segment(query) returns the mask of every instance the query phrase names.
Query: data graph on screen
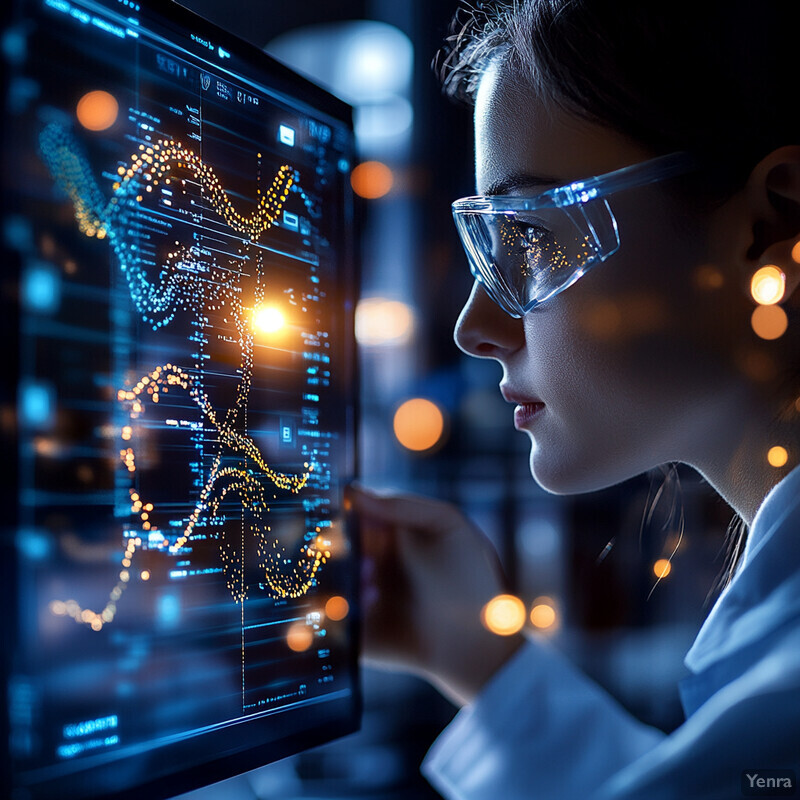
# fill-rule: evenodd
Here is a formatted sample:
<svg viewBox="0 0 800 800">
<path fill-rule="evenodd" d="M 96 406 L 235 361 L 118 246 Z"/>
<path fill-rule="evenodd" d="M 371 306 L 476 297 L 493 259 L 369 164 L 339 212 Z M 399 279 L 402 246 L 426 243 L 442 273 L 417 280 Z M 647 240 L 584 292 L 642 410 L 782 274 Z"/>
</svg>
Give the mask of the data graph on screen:
<svg viewBox="0 0 800 800">
<path fill-rule="evenodd" d="M 235 405 L 219 415 L 194 377 L 172 363 L 157 366 L 130 388 L 119 389 L 117 397 L 130 416 L 119 432 L 124 443 L 131 440 L 137 420 L 145 414 L 147 402 L 155 404 L 171 390 L 189 394 L 220 445 L 188 519 L 171 541 L 149 519 L 155 508 L 131 486 L 131 512 L 141 518 L 141 533 L 128 539 L 118 579 L 101 613 L 82 608 L 74 601 L 54 601 L 53 609 L 97 630 L 113 620 L 116 604 L 131 576 L 130 568 L 138 549 L 153 547 L 175 555 L 191 542 L 193 530 L 207 516 L 216 517 L 227 494 L 235 495 L 254 518 L 242 535 L 256 541 L 266 591 L 273 597 L 299 597 L 310 589 L 320 566 L 330 557 L 330 543 L 323 535 L 302 546 L 296 559 L 286 559 L 286 550 L 269 537 L 269 503 L 264 484 L 247 464 L 251 463 L 275 488 L 298 493 L 307 485 L 314 465 L 305 460 L 301 475 L 288 475 L 272 470 L 251 436 L 236 431 L 237 422 L 246 415 L 253 374 L 253 343 L 267 280 L 260 252 L 249 253 L 273 226 L 291 191 L 299 192 L 296 173 L 289 165 L 282 165 L 267 191 L 257 189 L 258 207 L 247 219 L 236 211 L 213 169 L 187 148 L 172 140 L 140 145 L 127 167 L 118 167 L 119 180 L 113 182 L 113 195 L 107 202 L 93 178 L 88 162 L 67 130 L 51 124 L 41 135 L 41 150 L 56 183 L 73 201 L 78 228 L 86 235 L 108 240 L 128 284 L 131 299 L 142 319 L 157 330 L 182 312 L 193 315 L 196 323 L 208 313 L 227 308 L 235 328 L 240 352 L 239 374 Z M 159 270 L 158 284 L 151 282 L 138 256 L 126 239 L 123 220 L 126 213 L 136 214 L 145 190 L 157 187 L 161 179 L 170 207 L 174 191 L 167 186 L 185 187 L 184 169 L 199 186 L 201 195 L 231 230 L 243 237 L 239 257 L 246 253 L 256 266 L 252 311 L 242 306 L 242 275 L 235 260 L 222 268 L 213 257 L 207 258 L 176 243 Z M 220 555 L 227 584 L 235 601 L 242 604 L 247 595 L 244 574 L 244 546 L 229 542 L 223 533 L 220 540 Z M 129 474 L 136 471 L 134 446 L 122 447 L 120 456 Z M 239 465 L 222 467 L 223 448 L 241 458 Z"/>
<path fill-rule="evenodd" d="M 25 786 L 51 786 L 89 770 L 87 797 L 107 792 L 103 768 L 169 746 L 185 769 L 214 753 L 210 745 L 188 746 L 224 731 L 226 748 L 246 748 L 245 721 L 281 713 L 265 740 L 324 724 L 354 691 L 352 630 L 353 550 L 343 518 L 342 489 L 354 472 L 352 321 L 353 283 L 347 239 L 352 135 L 349 125 L 265 79 L 207 27 L 193 29 L 128 0 L 44 0 L 28 3 L 29 21 L 5 35 L 23 37 L 27 56 L 10 82 L 17 209 L 4 220 L 5 236 L 20 257 L 20 485 L 19 528 L 21 653 L 11 690 L 21 711 L 12 727 L 12 754 Z"/>
</svg>

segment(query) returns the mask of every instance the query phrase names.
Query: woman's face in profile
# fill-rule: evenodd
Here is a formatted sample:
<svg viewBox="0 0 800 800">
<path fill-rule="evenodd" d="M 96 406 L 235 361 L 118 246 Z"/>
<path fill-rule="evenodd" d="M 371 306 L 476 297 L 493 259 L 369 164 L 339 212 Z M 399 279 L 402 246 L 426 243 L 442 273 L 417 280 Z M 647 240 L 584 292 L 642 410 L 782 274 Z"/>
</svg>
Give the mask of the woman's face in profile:
<svg viewBox="0 0 800 800">
<path fill-rule="evenodd" d="M 739 367 L 753 338 L 748 319 L 753 307 L 746 295 L 747 278 L 725 256 L 738 237 L 725 229 L 726 209 L 692 214 L 663 185 L 655 184 L 612 195 L 608 200 L 619 225 L 620 251 L 591 269 L 572 286 L 517 320 L 504 313 L 476 283 L 455 329 L 456 342 L 467 354 L 496 359 L 503 367 L 502 391 L 510 403 L 543 402 L 541 411 L 516 420 L 531 439 L 531 472 L 542 488 L 555 493 L 576 493 L 610 486 L 667 461 L 681 461 L 701 468 L 729 456 L 751 405 L 749 383 Z M 507 194 L 526 195 L 643 161 L 655 155 L 610 128 L 581 119 L 540 98 L 514 76 L 512 68 L 496 65 L 481 79 L 475 111 L 477 189 L 480 194 L 499 181 L 518 182 Z M 553 180 L 551 185 L 530 185 L 531 175 Z"/>
</svg>

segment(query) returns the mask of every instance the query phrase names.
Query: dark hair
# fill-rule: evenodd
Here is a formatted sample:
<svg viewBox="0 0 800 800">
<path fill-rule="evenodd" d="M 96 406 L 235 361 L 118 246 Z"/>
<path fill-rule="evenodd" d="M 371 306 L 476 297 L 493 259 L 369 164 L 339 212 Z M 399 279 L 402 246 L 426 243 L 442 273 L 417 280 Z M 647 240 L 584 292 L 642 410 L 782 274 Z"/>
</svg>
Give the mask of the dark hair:
<svg viewBox="0 0 800 800">
<path fill-rule="evenodd" d="M 499 57 L 509 59 L 536 90 L 574 113 L 609 126 L 658 153 L 685 150 L 696 153 L 707 166 L 717 191 L 729 194 L 742 186 L 756 162 L 781 145 L 800 144 L 800 103 L 797 99 L 798 73 L 797 38 L 800 27 L 800 3 L 790 0 L 670 0 L 666 2 L 635 0 L 516 0 L 463 6 L 453 21 L 453 30 L 439 58 L 445 91 L 458 99 L 471 101 L 481 76 L 489 62 Z"/>
<path fill-rule="evenodd" d="M 453 20 L 452 32 L 436 60 L 447 94 L 471 104 L 483 73 L 497 58 L 505 61 L 533 90 L 574 114 L 612 128 L 659 154 L 683 149 L 697 155 L 706 168 L 693 182 L 713 205 L 742 188 L 757 161 L 782 145 L 800 144 L 800 111 L 797 37 L 800 30 L 800 2 L 781 0 L 652 0 L 507 0 L 506 2 L 464 4 Z M 717 589 L 729 581 L 738 567 L 748 526 L 736 515 L 729 526 L 726 564 Z"/>
</svg>

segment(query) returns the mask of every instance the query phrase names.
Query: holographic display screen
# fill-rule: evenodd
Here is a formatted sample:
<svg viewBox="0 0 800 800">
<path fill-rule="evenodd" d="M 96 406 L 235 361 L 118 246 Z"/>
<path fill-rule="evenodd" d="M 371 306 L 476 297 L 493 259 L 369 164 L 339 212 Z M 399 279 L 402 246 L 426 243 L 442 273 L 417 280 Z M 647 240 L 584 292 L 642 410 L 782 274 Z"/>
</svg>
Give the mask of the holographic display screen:
<svg viewBox="0 0 800 800">
<path fill-rule="evenodd" d="M 342 489 L 355 470 L 352 226 L 349 181 L 353 141 L 348 109 L 267 57 L 173 4 L 124 0 L 38 0 L 22 3 L 3 40 L 9 69 L 6 116 L 4 241 L 20 265 L 14 311 L 19 323 L 19 371 L 15 421 L 18 473 L 16 489 L 14 643 L 7 689 L 13 798 L 109 797 L 148 785 L 151 797 L 176 793 L 353 730 L 357 723 L 354 548 L 343 520 Z"/>
</svg>

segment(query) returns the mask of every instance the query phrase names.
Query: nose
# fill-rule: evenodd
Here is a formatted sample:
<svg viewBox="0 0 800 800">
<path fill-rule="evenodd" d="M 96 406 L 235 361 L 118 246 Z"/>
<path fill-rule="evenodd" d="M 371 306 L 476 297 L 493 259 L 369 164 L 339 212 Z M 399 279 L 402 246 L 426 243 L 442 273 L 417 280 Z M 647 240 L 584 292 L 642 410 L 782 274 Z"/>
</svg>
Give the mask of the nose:
<svg viewBox="0 0 800 800">
<path fill-rule="evenodd" d="M 523 322 L 510 316 L 492 300 L 478 282 L 474 281 L 470 295 L 462 310 L 455 327 L 454 334 L 455 343 L 465 353 L 474 357 L 499 359 L 525 345 Z"/>
</svg>

